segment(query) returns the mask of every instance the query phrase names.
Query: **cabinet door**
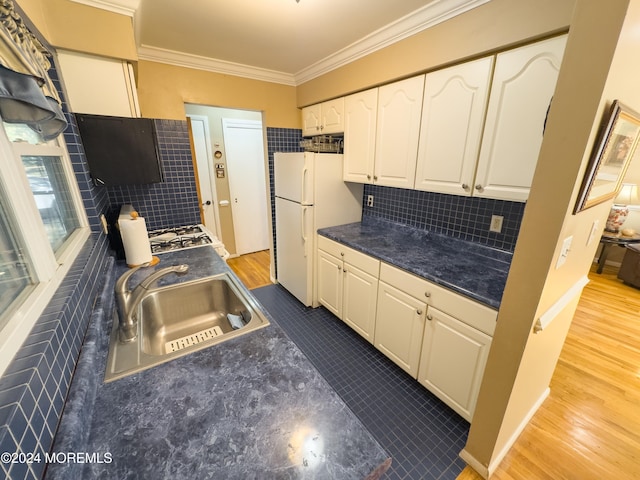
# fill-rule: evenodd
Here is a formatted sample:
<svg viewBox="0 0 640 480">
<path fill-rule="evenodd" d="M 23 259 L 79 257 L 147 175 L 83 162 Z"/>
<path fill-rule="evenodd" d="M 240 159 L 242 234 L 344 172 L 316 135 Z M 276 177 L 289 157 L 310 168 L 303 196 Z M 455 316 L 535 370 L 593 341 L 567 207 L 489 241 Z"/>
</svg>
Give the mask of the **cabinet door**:
<svg viewBox="0 0 640 480">
<path fill-rule="evenodd" d="M 489 57 L 426 74 L 415 184 L 415 189 L 458 195 L 471 195 L 482 134 L 494 57 Z"/>
<path fill-rule="evenodd" d="M 343 273 L 342 260 L 337 258 L 322 250 L 318 250 L 317 263 L 317 288 L 318 302 L 327 308 L 328 310 L 339 318 L 342 318 Z"/>
<path fill-rule="evenodd" d="M 378 118 L 376 132 L 374 183 L 387 186 L 413 189 L 417 156 L 424 84 L 424 74 L 398 82 L 393 83 L 379 88 L 378 105 Z"/>
<path fill-rule="evenodd" d="M 378 291 L 378 280 L 379 279 L 345 262 L 344 270 L 343 311 L 343 320 L 354 330 L 371 343 L 373 343 L 375 322 L 377 293 Z"/>
<path fill-rule="evenodd" d="M 474 195 L 492 198 L 519 201 L 527 200 L 542 141 L 544 124 L 549 106 L 554 92 L 566 41 L 566 35 L 502 53 L 497 56 L 476 178 Z"/>
<path fill-rule="evenodd" d="M 424 334 L 418 381 L 451 407 L 468 421 L 472 418 L 491 342 L 491 337 L 434 308 L 429 307 Z"/>
<path fill-rule="evenodd" d="M 321 134 L 332 134 L 344 132 L 344 98 L 340 98 L 322 103 L 321 117 L 322 115 Z"/>
<path fill-rule="evenodd" d="M 139 107 L 132 67 L 124 61 L 81 53 L 62 50 L 57 50 L 57 56 L 64 82 L 68 101 L 72 111 L 91 114 L 127 117 L 139 117 Z"/>
<path fill-rule="evenodd" d="M 373 183 L 373 172 L 377 115 L 378 88 L 351 95 L 345 98 L 344 151 L 344 171 L 343 180 L 361 183 Z"/>
<path fill-rule="evenodd" d="M 322 123 L 321 110 L 321 104 L 316 104 L 302 109 L 302 122 L 303 126 L 302 131 L 303 136 L 312 136 L 319 135 Z"/>
<path fill-rule="evenodd" d="M 375 327 L 374 344 L 378 349 L 413 377 L 417 377 L 423 333 L 426 304 L 385 283 L 380 280 L 378 290 L 378 297 Z"/>
</svg>

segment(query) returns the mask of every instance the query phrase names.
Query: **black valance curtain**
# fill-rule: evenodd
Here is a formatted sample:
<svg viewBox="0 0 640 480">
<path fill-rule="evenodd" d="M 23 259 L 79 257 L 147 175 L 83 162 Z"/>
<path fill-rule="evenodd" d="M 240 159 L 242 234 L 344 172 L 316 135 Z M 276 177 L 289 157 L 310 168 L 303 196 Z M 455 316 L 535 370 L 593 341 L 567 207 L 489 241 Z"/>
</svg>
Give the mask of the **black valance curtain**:
<svg viewBox="0 0 640 480">
<path fill-rule="evenodd" d="M 55 138 L 65 129 L 67 124 L 61 108 L 61 102 L 55 87 L 47 73 L 51 66 L 49 59 L 51 55 L 37 38 L 31 33 L 15 10 L 12 0 L 0 0 L 0 117 L 7 123 L 25 123 L 38 132 L 47 140 Z"/>
</svg>

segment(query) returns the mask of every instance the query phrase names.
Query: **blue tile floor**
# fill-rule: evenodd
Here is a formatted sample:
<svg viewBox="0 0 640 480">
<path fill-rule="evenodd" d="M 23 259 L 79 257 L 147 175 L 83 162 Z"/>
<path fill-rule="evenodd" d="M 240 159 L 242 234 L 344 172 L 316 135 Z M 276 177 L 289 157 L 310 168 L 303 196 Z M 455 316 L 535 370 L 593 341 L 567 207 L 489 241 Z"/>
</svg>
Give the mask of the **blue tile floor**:
<svg viewBox="0 0 640 480">
<path fill-rule="evenodd" d="M 251 290 L 278 324 L 299 347 L 348 406 L 357 416 L 394 460 L 385 478 L 389 480 L 454 480 L 466 465 L 458 456 L 467 439 L 469 424 L 345 324 L 322 307 L 315 309 L 305 307 L 278 284 Z"/>
</svg>

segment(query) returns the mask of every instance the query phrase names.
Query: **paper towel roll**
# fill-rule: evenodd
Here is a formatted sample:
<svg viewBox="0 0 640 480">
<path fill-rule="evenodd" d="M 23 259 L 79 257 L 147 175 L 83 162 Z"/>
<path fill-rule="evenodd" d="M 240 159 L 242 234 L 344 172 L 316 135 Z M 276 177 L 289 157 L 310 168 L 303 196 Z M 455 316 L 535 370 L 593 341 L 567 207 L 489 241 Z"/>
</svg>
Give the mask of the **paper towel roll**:
<svg viewBox="0 0 640 480">
<path fill-rule="evenodd" d="M 128 266 L 136 266 L 152 261 L 151 249 L 145 222 L 144 218 L 138 216 L 137 212 L 131 212 L 131 218 L 119 221 L 120 232 L 125 252 L 126 262 Z"/>
</svg>

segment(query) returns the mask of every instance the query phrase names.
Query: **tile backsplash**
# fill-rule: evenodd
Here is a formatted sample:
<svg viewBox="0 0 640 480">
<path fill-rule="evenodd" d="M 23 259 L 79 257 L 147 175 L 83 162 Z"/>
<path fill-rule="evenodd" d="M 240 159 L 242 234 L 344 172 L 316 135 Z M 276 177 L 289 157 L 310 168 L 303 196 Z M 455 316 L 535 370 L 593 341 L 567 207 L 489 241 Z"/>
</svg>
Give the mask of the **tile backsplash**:
<svg viewBox="0 0 640 480">
<path fill-rule="evenodd" d="M 479 243 L 511 252 L 514 250 L 524 211 L 525 203 L 472 197 L 467 197 L 429 192 L 371 185 L 365 185 L 363 206 L 363 216 L 369 215 L 427 230 Z M 504 216 L 502 233 L 489 232 L 489 227 L 492 215 Z M 366 207 L 367 195 L 374 195 L 374 207 Z"/>
</svg>

